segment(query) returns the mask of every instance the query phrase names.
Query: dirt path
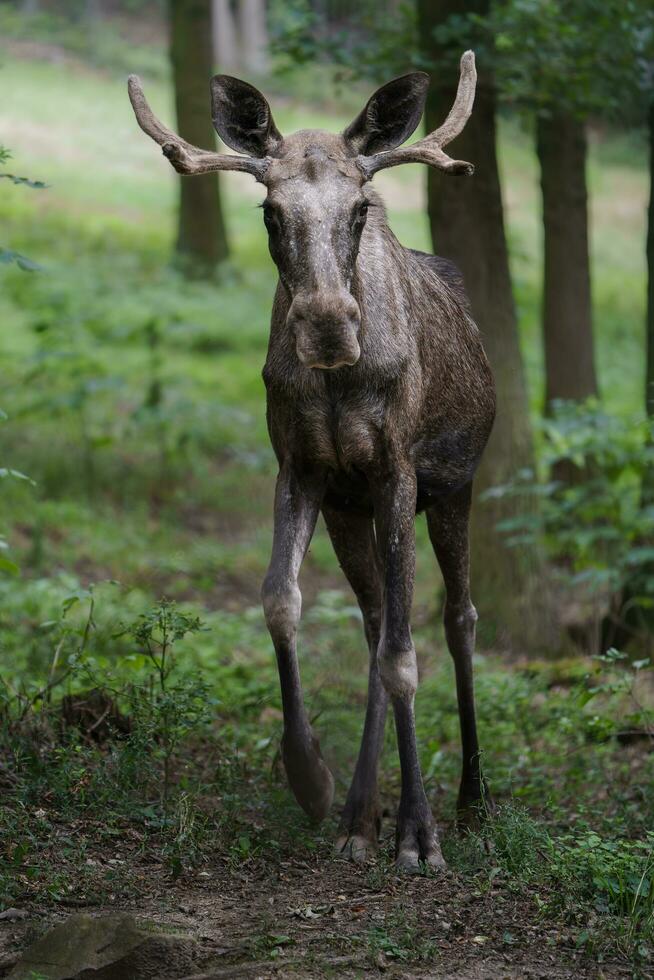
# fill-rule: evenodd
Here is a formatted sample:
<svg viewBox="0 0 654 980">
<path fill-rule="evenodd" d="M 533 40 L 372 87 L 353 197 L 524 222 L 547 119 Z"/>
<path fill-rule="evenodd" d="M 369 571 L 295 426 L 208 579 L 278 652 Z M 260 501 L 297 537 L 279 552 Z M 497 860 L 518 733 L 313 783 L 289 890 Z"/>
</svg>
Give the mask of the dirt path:
<svg viewBox="0 0 654 980">
<path fill-rule="evenodd" d="M 220 977 L 287 978 L 358 977 L 380 975 L 396 978 L 571 978 L 626 977 L 632 975 L 626 967 L 606 962 L 601 968 L 583 958 L 562 930 L 539 920 L 536 905 L 500 886 L 482 894 L 449 872 L 437 878 L 400 878 L 384 863 L 365 870 L 345 863 L 317 857 L 311 861 L 281 860 L 275 875 L 242 875 L 221 864 L 198 873 L 196 884 L 166 885 L 160 880 L 138 900 L 87 910 L 95 914 L 118 908 L 172 927 L 189 930 L 203 949 L 197 971 L 183 980 L 212 980 Z M 26 941 L 63 916 L 60 912 L 32 909 L 30 918 L 20 923 L 1 922 L 0 975 L 4 976 Z"/>
</svg>

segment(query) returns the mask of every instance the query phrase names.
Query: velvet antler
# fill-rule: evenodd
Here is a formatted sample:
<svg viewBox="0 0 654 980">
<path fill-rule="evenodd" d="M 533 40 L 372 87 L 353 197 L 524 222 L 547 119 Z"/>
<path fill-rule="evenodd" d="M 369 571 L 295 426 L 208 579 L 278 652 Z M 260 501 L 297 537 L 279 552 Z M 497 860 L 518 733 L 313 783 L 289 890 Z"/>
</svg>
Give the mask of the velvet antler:
<svg viewBox="0 0 654 980">
<path fill-rule="evenodd" d="M 225 170 L 248 172 L 260 181 L 265 173 L 270 161 L 266 158 L 217 153 L 201 149 L 190 144 L 162 124 L 153 113 L 145 97 L 140 80 L 137 75 L 131 75 L 128 80 L 128 88 L 129 96 L 138 124 L 143 131 L 162 147 L 162 151 L 177 172 L 184 175 L 194 175 Z"/>
<path fill-rule="evenodd" d="M 471 175 L 474 171 L 474 167 L 471 163 L 453 159 L 441 149 L 461 133 L 471 113 L 473 105 L 477 78 L 474 53 L 469 50 L 463 54 L 460 64 L 460 77 L 455 101 L 445 122 L 436 130 L 412 144 L 384 151 L 368 156 L 361 155 L 357 159 L 357 164 L 368 180 L 380 170 L 408 163 L 423 163 L 453 175 Z"/>
</svg>

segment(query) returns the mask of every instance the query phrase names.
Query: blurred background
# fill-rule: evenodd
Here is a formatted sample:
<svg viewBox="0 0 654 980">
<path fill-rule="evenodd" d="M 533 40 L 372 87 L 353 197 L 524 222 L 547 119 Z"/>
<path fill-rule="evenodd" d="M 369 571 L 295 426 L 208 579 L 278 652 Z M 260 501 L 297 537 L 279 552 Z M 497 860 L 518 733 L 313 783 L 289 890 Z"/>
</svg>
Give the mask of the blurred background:
<svg viewBox="0 0 654 980">
<path fill-rule="evenodd" d="M 168 0 L 1 0 L 0 5 L 0 249 L 1 463 L 0 640 L 5 754 L 32 760 L 16 799 L 40 793 L 62 812 L 81 804 L 79 785 L 66 767 L 73 742 L 93 773 L 83 805 L 97 808 L 102 792 L 165 815 L 151 833 L 178 870 L 188 865 L 168 803 L 208 776 L 194 767 L 193 741 L 212 732 L 231 761 L 210 779 L 246 780 L 248 800 L 270 805 L 270 784 L 252 785 L 273 761 L 281 723 L 274 663 L 257 598 L 270 550 L 275 461 L 266 436 L 263 367 L 275 274 L 258 205 L 264 192 L 249 176 L 231 173 L 182 181 L 135 122 L 126 92 L 126 74 L 138 73 L 157 116 L 197 146 L 215 146 L 207 81 L 216 70 L 239 76 L 263 89 L 282 133 L 304 128 L 343 129 L 375 88 L 400 73 L 423 68 L 433 77 L 424 125 L 431 131 L 443 121 L 454 99 L 461 52 L 474 48 L 480 78 L 473 117 L 449 152 L 476 165 L 474 178 L 457 180 L 411 165 L 374 178 L 401 243 L 452 258 L 461 268 L 498 384 L 499 415 L 477 482 L 473 529 L 473 598 L 480 614 L 478 671 L 481 724 L 491 782 L 499 799 L 520 799 L 548 835 L 573 807 L 583 827 L 591 811 L 610 839 L 637 842 L 619 853 L 632 875 L 640 866 L 652 803 L 652 625 L 654 614 L 654 212 L 649 204 L 654 140 L 654 14 L 647 0 L 382 0 Z M 301 574 L 305 613 L 301 652 L 308 696 L 329 758 L 340 761 L 341 796 L 354 755 L 365 694 L 365 658 L 358 611 L 320 527 Z M 174 609 L 179 617 L 175 672 L 182 722 L 166 762 L 166 801 L 130 783 L 128 759 L 97 745 L 73 710 L 65 752 L 51 722 L 63 696 L 103 690 L 144 726 L 172 725 L 155 690 L 147 707 L 133 695 L 159 670 L 137 625 L 148 621 L 159 643 Z M 424 682 L 417 702 L 425 769 L 438 808 L 450 809 L 457 789 L 458 741 L 453 683 L 440 628 L 442 584 L 420 519 L 414 623 Z M 36 885 L 52 884 L 29 851 Z M 389 733 L 389 788 L 396 787 L 395 757 Z M 606 908 L 625 908 L 602 884 Z M 259 853 L 251 830 L 242 859 Z M 60 770 L 53 787 L 52 751 L 57 747 Z M 11 834 L 28 834 L 17 816 Z M 170 761 L 186 745 L 184 765 Z"/>
</svg>

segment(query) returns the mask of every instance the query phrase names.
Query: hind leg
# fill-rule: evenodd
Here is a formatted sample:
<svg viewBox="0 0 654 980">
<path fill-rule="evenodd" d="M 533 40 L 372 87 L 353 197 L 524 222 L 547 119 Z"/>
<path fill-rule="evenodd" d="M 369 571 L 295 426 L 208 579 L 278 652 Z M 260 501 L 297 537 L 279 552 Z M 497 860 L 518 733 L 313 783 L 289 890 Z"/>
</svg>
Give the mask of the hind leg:
<svg viewBox="0 0 654 980">
<path fill-rule="evenodd" d="M 323 505 L 323 513 L 337 558 L 354 592 L 362 612 L 370 659 L 368 695 L 364 727 L 358 760 L 341 819 L 336 846 L 337 853 L 356 862 L 362 862 L 377 849 L 380 826 L 380 811 L 377 786 L 379 756 L 383 739 L 388 697 L 381 683 L 377 663 L 377 647 L 379 642 L 382 587 L 372 517 L 335 510 Z"/>
<path fill-rule="evenodd" d="M 469 520 L 472 484 L 427 509 L 427 519 L 430 538 L 443 575 L 446 592 L 444 623 L 448 647 L 454 662 L 462 744 L 462 772 L 458 802 L 459 821 L 464 825 L 473 822 L 477 816 L 483 790 L 480 768 L 479 747 L 476 726 L 472 662 L 474 651 L 477 614 L 470 597 L 469 582 Z"/>
</svg>

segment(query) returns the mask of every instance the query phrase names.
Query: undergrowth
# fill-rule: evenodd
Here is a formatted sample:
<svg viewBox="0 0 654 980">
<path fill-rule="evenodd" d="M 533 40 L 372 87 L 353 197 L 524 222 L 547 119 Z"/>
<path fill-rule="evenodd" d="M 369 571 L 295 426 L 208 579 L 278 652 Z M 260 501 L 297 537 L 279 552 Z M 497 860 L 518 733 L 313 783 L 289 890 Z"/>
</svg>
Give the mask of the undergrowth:
<svg viewBox="0 0 654 980">
<path fill-rule="evenodd" d="M 66 904 L 103 902 L 147 888 L 146 866 L 155 856 L 168 879 L 193 878 L 218 858 L 239 873 L 270 873 L 287 854 L 326 854 L 333 823 L 321 835 L 299 814 L 286 788 L 277 753 L 282 723 L 276 681 L 259 614 L 198 616 L 194 607 L 164 600 L 144 609 L 142 597 L 110 584 L 59 594 L 52 618 L 39 621 L 55 604 L 55 596 L 34 584 L 27 588 L 32 624 L 21 634 L 32 668 L 4 675 L 0 692 L 0 773 L 5 803 L 0 814 L 0 890 L 9 904 L 35 900 Z M 480 657 L 478 700 L 486 776 L 497 805 L 479 832 L 461 839 L 453 829 L 445 835 L 444 850 L 451 868 L 480 888 L 505 887 L 529 895 L 541 917 L 569 924 L 579 946 L 600 960 L 617 949 L 636 962 L 648 962 L 654 927 L 654 835 L 651 830 L 653 715 L 645 708 L 629 721 L 630 740 L 620 742 L 636 684 L 643 698 L 650 667 L 612 656 L 563 664 L 529 664 L 508 673 L 501 663 Z M 308 698 L 329 760 L 344 788 L 362 721 L 358 689 L 322 688 L 317 626 L 328 621 L 336 644 L 360 643 L 354 611 L 342 594 L 331 591 L 317 598 L 302 642 L 318 663 L 308 674 Z M 428 789 L 442 820 L 453 813 L 459 768 L 456 709 L 449 664 L 427 673 L 418 700 L 419 735 Z M 428 960 L 433 951 L 423 936 L 419 950 L 405 924 L 388 922 L 367 937 L 371 954 L 401 961 Z M 384 797 L 397 796 L 398 774 L 391 726 L 382 764 Z M 383 850 L 372 887 L 393 874 L 392 855 Z"/>
</svg>

